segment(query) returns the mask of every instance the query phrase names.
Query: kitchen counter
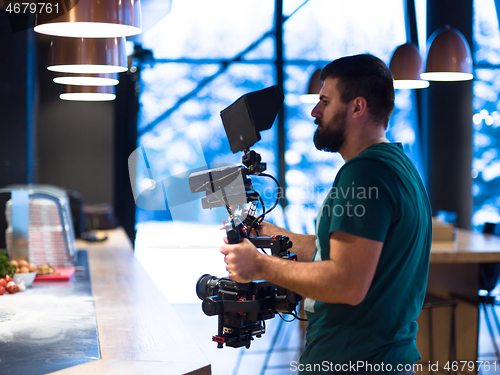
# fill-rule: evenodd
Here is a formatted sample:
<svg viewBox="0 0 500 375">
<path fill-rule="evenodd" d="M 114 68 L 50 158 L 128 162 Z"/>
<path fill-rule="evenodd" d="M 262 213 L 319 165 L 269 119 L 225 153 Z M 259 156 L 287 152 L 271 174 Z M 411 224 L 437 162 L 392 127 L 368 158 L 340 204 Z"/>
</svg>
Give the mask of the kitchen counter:
<svg viewBox="0 0 500 375">
<path fill-rule="evenodd" d="M 430 264 L 476 263 L 496 263 L 500 262 L 500 236 L 489 235 L 461 229 L 457 229 L 455 241 L 437 241 L 432 243 L 430 259 Z"/>
<path fill-rule="evenodd" d="M 75 265 L 77 270 L 70 281 L 38 281 L 31 286 L 26 291 L 0 296 L 0 373 L 15 375 L 42 375 L 98 359 L 100 355 L 94 304 L 91 290 L 86 251 L 78 251 Z"/>
<path fill-rule="evenodd" d="M 143 374 L 166 374 L 173 375 L 188 374 L 205 375 L 211 374 L 210 364 L 176 314 L 171 306 L 135 257 L 131 243 L 123 230 L 119 229 L 104 232 L 109 238 L 103 242 L 93 242 L 77 241 L 77 249 L 85 249 L 87 253 L 99 344 L 100 358 L 51 373 L 59 375 L 116 374 L 124 375 Z M 0 299 L 14 297 L 18 299 L 33 297 L 28 294 L 36 295 L 36 288 L 29 288 L 28 291 L 10 296 L 0 296 Z"/>
</svg>

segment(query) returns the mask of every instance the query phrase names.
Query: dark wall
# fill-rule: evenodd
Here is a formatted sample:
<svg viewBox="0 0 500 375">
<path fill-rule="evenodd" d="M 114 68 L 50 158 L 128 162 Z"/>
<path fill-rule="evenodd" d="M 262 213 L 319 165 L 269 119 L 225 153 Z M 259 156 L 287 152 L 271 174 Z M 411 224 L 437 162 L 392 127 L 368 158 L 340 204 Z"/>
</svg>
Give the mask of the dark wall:
<svg viewBox="0 0 500 375">
<path fill-rule="evenodd" d="M 52 82 L 56 74 L 46 69 L 48 60 L 49 44 L 50 38 L 38 35 L 38 66 L 39 90 L 40 94 L 37 129 L 37 143 L 38 147 L 37 160 L 38 183 L 50 184 L 77 191 L 81 193 L 85 203 L 91 204 L 102 203 L 113 204 L 114 160 L 114 102 L 82 102 L 61 100 L 58 95 L 63 92 L 63 86 Z"/>
<path fill-rule="evenodd" d="M 470 229 L 473 203 L 471 170 L 472 160 L 472 139 L 473 135 L 472 122 L 473 111 L 472 106 L 472 80 L 461 82 L 432 82 L 429 88 L 423 93 L 424 103 L 424 116 L 422 116 L 424 124 L 424 154 L 426 158 L 426 182 L 434 214 L 440 210 L 457 212 L 457 226 L 461 228 Z M 443 1 L 427 0 L 427 9 L 428 37 L 437 29 L 449 25 L 459 30 L 472 47 L 472 17 L 473 13 L 472 0 L 453 0 Z"/>
<path fill-rule="evenodd" d="M 32 30 L 13 32 L 6 12 L 0 9 L 0 68 L 2 75 L 0 82 L 0 187 L 11 184 L 32 182 L 34 178 L 34 172 L 33 155 L 35 151 L 34 142 L 36 90 L 35 84 L 36 72 L 36 48 L 35 34 Z"/>
<path fill-rule="evenodd" d="M 8 185 L 29 183 L 35 180 L 35 144 L 34 139 L 36 104 L 36 46 L 35 33 L 20 26 L 20 31 L 14 32 L 5 11 L 0 8 L 0 70 L 2 74 L 0 81 L 0 188 Z M 3 192 L 0 196 L 0 249 L 5 248 L 5 230 L 7 226 L 4 210 L 6 202 L 11 195 Z"/>
<path fill-rule="evenodd" d="M 128 159 L 131 153 L 136 150 L 138 133 L 137 129 L 139 105 L 138 92 L 138 85 L 140 81 L 140 69 L 132 69 L 119 75 L 120 82 L 116 89 L 115 114 L 115 151 L 114 200 L 115 214 L 119 223 L 124 229 L 131 240 L 134 241 L 135 237 L 135 211 L 136 207 L 135 202 L 130 184 L 130 179 L 128 169 Z"/>
</svg>

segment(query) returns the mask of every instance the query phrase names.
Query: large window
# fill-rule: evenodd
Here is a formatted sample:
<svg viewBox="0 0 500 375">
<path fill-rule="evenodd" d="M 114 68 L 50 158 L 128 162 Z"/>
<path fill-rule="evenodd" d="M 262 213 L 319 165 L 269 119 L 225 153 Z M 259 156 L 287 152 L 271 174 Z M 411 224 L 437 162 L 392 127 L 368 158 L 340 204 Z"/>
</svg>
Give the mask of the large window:
<svg viewBox="0 0 500 375">
<path fill-rule="evenodd" d="M 186 128 L 186 138 L 195 131 L 207 163 L 240 163 L 242 155 L 232 154 L 218 113 L 245 93 L 273 85 L 276 81 L 274 26 L 274 2 L 266 0 L 237 1 L 227 0 L 184 0 L 173 3 L 171 13 L 143 36 L 143 47 L 153 51 L 156 63 L 142 66 L 141 76 L 139 144 L 143 145 L 170 132 L 183 132 Z M 379 57 L 388 64 L 391 56 L 397 46 L 406 42 L 404 2 L 400 0 L 386 0 L 377 2 L 328 0 L 285 0 L 283 32 L 286 147 L 286 181 L 288 205 L 284 214 L 277 210 L 271 219 L 287 225 L 292 230 L 303 233 L 313 233 L 315 215 L 343 162 L 340 155 L 317 151 L 312 141 L 315 126 L 310 115 L 313 105 L 301 103 L 300 97 L 306 90 L 309 79 L 314 70 L 339 57 L 359 53 L 370 53 Z M 415 163 L 419 166 L 418 139 L 415 134 L 416 117 L 413 93 L 409 90 L 396 90 L 396 107 L 388 132 L 389 140 L 402 142 Z M 270 130 L 261 133 L 263 139 L 253 147 L 268 165 L 268 173 L 277 176 L 277 132 L 274 125 Z M 172 154 L 174 162 L 162 164 L 162 168 L 181 170 L 184 166 L 181 155 L 182 139 L 166 137 L 165 152 Z M 138 209 L 138 221 L 171 219 L 168 212 Z M 202 215 L 205 219 L 220 222 L 219 214 L 209 215 L 193 209 L 191 217 L 195 220 Z M 272 187 L 272 182 L 253 178 L 253 182 L 261 187 Z M 266 207 L 270 205 L 274 199 L 271 193 L 267 198 Z"/>
<path fill-rule="evenodd" d="M 500 79 L 499 75 L 500 61 L 500 35 L 497 10 L 494 0 L 474 1 L 474 50 L 475 78 L 473 89 L 473 106 L 474 112 L 473 121 L 474 131 L 472 175 L 474 179 L 473 186 L 474 205 L 472 222 L 473 228 L 480 229 L 485 222 L 500 222 L 500 106 Z"/>
</svg>

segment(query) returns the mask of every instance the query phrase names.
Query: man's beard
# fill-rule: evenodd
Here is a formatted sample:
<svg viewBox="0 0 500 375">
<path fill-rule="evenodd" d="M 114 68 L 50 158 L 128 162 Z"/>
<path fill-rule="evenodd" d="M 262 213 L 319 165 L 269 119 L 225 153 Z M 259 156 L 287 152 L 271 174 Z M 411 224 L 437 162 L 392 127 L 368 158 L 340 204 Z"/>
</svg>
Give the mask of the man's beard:
<svg viewBox="0 0 500 375">
<path fill-rule="evenodd" d="M 313 140 L 317 149 L 323 151 L 338 152 L 344 143 L 345 139 L 346 120 L 347 114 L 346 110 L 337 113 L 328 124 L 320 126 L 316 129 Z M 317 118 L 314 123 L 321 125 Z"/>
</svg>

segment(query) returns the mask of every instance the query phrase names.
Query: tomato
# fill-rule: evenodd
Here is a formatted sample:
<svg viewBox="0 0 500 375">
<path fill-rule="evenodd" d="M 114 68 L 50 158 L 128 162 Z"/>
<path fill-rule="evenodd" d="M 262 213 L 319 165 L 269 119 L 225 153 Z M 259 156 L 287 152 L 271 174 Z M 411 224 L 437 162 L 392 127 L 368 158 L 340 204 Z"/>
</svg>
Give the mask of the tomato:
<svg viewBox="0 0 500 375">
<path fill-rule="evenodd" d="M 7 283 L 11 281 L 13 281 L 11 276 L 7 274 L 5 277 L 6 284 Z"/>
<path fill-rule="evenodd" d="M 0 278 L 0 287 L 5 287 L 7 283 L 7 282 L 4 278 Z"/>
<path fill-rule="evenodd" d="M 0 295 L 3 295 L 5 292 L 5 287 L 1 286 L 0 287 Z"/>
<path fill-rule="evenodd" d="M 8 293 L 13 294 L 19 291 L 19 287 L 18 286 L 14 284 L 15 285 L 11 285 L 8 287 L 7 288 Z"/>
</svg>

